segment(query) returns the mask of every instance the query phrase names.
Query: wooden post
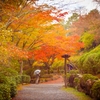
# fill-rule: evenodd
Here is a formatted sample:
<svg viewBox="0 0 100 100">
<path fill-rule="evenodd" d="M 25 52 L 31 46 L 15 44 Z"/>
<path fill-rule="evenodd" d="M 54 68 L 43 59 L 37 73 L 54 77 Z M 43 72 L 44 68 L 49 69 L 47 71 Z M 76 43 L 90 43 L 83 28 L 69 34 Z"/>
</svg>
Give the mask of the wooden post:
<svg viewBox="0 0 100 100">
<path fill-rule="evenodd" d="M 67 88 L 67 72 L 66 67 L 67 69 L 66 65 L 67 67 L 67 62 L 65 57 L 65 88 Z"/>
<path fill-rule="evenodd" d="M 67 88 L 67 69 L 66 71 L 67 65 L 67 61 L 66 60 L 71 56 L 66 54 L 61 56 L 63 58 L 65 58 L 65 88 Z"/>
</svg>

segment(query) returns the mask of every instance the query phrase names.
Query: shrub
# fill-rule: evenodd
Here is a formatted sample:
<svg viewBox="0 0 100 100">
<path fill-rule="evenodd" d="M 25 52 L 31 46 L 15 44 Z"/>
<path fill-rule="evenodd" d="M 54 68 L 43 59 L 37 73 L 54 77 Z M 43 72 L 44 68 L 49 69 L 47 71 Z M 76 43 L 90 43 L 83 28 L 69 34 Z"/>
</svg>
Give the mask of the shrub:
<svg viewBox="0 0 100 100">
<path fill-rule="evenodd" d="M 16 83 L 12 81 L 11 83 L 10 81 L 10 88 L 11 92 L 10 90 L 11 97 L 15 97 L 15 96 L 17 93 L 17 87 Z"/>
<path fill-rule="evenodd" d="M 0 73 L 0 74 L 11 77 L 14 76 L 18 75 L 18 72 L 16 70 L 9 68 L 3 68 L 3 69 Z"/>
<path fill-rule="evenodd" d="M 23 83 L 22 82 L 22 76 L 20 75 L 18 75 L 19 84 Z"/>
<path fill-rule="evenodd" d="M 92 93 L 93 97 L 97 99 L 98 100 L 100 100 L 100 80 L 96 81 L 93 85 L 91 91 L 92 89 Z"/>
<path fill-rule="evenodd" d="M 91 52 L 90 55 L 89 53 L 87 57 L 84 61 L 84 62 L 83 66 L 87 73 L 94 74 L 98 73 L 97 72 L 97 68 L 98 68 L 96 59 L 94 58 L 98 55 L 100 55 L 98 53 L 94 53 L 92 54 Z"/>
<path fill-rule="evenodd" d="M 30 83 L 31 78 L 29 78 L 31 77 L 27 75 L 26 78 L 26 83 Z"/>
<path fill-rule="evenodd" d="M 72 61 L 74 65 L 77 66 L 78 65 L 78 61 L 81 56 L 79 55 L 74 56 L 70 57 L 71 63 Z"/>
<path fill-rule="evenodd" d="M 15 76 L 16 85 L 20 84 L 20 78 L 17 74 L 17 76 Z"/>
<path fill-rule="evenodd" d="M 85 82 L 89 79 L 91 79 L 91 81 L 96 80 L 98 80 L 98 77 L 94 76 L 91 74 L 84 74 L 83 77 L 84 82 Z"/>
<path fill-rule="evenodd" d="M 69 73 L 67 73 L 67 79 L 68 81 L 71 74 Z M 65 74 L 63 74 L 63 77 L 65 81 Z"/>
<path fill-rule="evenodd" d="M 5 84 L 9 82 L 7 81 L 9 81 L 7 77 L 1 74 L 0 75 L 0 83 L 4 83 Z"/>
<path fill-rule="evenodd" d="M 67 74 L 67 79 L 69 80 L 70 75 L 74 74 L 72 75 L 76 75 L 80 72 L 77 70 L 72 70 L 68 73 Z M 63 74 L 63 78 L 65 78 L 65 74 Z"/>
<path fill-rule="evenodd" d="M 77 77 L 75 77 L 74 80 L 74 85 L 77 86 L 79 85 L 80 81 L 81 80 Z"/>
<path fill-rule="evenodd" d="M 17 93 L 17 85 L 15 77 L 7 77 L 8 80 L 6 84 L 8 85 L 10 89 L 10 93 L 11 97 L 15 97 L 15 96 Z"/>
<path fill-rule="evenodd" d="M 17 85 L 22 82 L 23 83 L 29 83 L 30 81 L 30 76 L 26 75 L 22 75 L 21 77 L 21 75 L 12 77 L 8 77 L 3 75 L 0 75 L 0 84 L 1 82 L 0 87 L 0 100 L 11 100 L 11 97 L 15 97 L 15 96 L 17 93 Z"/>
<path fill-rule="evenodd" d="M 0 100 L 11 100 L 10 92 L 11 92 L 9 85 L 5 84 L 0 84 Z"/>
<path fill-rule="evenodd" d="M 26 75 L 22 75 L 22 83 L 29 83 L 30 81 L 30 76 Z"/>
<path fill-rule="evenodd" d="M 34 68 L 30 68 L 24 71 L 26 75 L 30 75 L 28 76 L 33 77 L 34 74 L 33 74 L 35 70 Z"/>
<path fill-rule="evenodd" d="M 79 71 L 77 70 L 72 70 L 71 69 L 70 74 L 74 74 L 75 75 L 79 74 Z"/>
<path fill-rule="evenodd" d="M 100 57 L 100 45 L 98 46 L 89 52 L 82 55 L 79 59 L 77 64 L 78 68 L 79 68 L 84 72 L 82 73 L 94 74 L 94 75 L 98 74 L 98 70 L 100 70 L 100 59 L 99 61 Z"/>
</svg>

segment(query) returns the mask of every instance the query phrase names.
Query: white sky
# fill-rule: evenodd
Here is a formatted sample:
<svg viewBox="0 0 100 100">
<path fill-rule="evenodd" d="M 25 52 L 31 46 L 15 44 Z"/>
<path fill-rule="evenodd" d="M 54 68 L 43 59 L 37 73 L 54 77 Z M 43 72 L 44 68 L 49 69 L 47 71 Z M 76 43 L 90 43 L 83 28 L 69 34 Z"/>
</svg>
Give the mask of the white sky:
<svg viewBox="0 0 100 100">
<path fill-rule="evenodd" d="M 68 18 L 69 17 L 72 15 L 73 10 L 77 9 L 81 9 L 81 14 L 86 13 L 87 13 L 91 10 L 96 8 L 96 6 L 97 6 L 95 2 L 91 2 L 94 0 L 40 0 L 36 3 L 39 4 L 46 4 L 54 6 L 58 8 L 59 9 L 63 9 L 63 11 L 68 11 L 69 13 L 70 14 L 66 15 L 66 21 Z M 88 10 L 85 10 L 81 8 L 84 7 L 86 9 Z M 98 7 L 98 10 L 100 10 L 100 7 Z"/>
</svg>

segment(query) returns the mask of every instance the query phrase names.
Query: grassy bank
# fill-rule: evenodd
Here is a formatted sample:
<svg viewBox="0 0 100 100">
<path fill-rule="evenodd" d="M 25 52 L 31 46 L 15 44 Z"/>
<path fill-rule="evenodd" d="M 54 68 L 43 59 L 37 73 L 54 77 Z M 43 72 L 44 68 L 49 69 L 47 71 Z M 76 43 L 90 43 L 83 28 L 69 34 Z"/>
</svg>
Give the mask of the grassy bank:
<svg viewBox="0 0 100 100">
<path fill-rule="evenodd" d="M 74 94 L 75 96 L 79 98 L 79 100 L 93 100 L 93 99 L 89 97 L 89 96 L 84 93 L 80 92 L 73 88 L 69 87 L 65 88 L 63 87 L 62 89 L 67 92 L 70 93 Z"/>
</svg>

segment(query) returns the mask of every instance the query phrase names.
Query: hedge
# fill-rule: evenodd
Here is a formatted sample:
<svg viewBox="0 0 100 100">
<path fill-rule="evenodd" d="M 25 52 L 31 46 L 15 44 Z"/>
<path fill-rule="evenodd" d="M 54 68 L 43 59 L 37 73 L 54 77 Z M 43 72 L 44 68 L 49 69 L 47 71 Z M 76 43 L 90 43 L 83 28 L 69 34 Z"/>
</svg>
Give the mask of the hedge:
<svg viewBox="0 0 100 100">
<path fill-rule="evenodd" d="M 12 97 L 16 97 L 15 96 L 17 93 L 17 85 L 23 83 L 30 83 L 30 76 L 26 75 L 20 75 L 12 77 L 8 77 L 3 75 L 0 75 L 0 100 L 11 100 Z"/>
<path fill-rule="evenodd" d="M 0 74 L 0 85 L 2 83 L 7 84 L 9 80 L 6 76 Z"/>
<path fill-rule="evenodd" d="M 10 93 L 11 97 L 15 97 L 17 93 L 17 86 L 15 82 L 13 81 L 11 82 L 10 83 L 10 91 L 11 89 Z"/>
<path fill-rule="evenodd" d="M 93 85 L 91 91 L 92 89 L 92 93 L 93 97 L 97 100 L 100 100 L 100 80 L 96 81 Z"/>
<path fill-rule="evenodd" d="M 25 75 L 20 76 L 22 77 L 22 81 L 20 82 L 25 83 L 30 83 L 31 78 L 29 77 L 31 76 Z"/>
<path fill-rule="evenodd" d="M 11 100 L 11 95 L 10 92 L 11 94 L 10 86 L 6 84 L 0 84 L 0 100 Z"/>
</svg>

